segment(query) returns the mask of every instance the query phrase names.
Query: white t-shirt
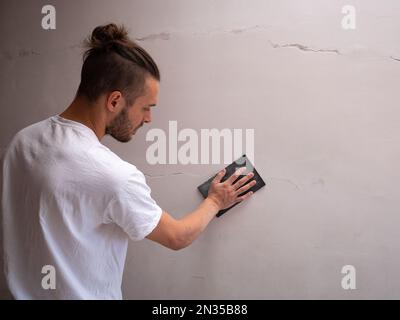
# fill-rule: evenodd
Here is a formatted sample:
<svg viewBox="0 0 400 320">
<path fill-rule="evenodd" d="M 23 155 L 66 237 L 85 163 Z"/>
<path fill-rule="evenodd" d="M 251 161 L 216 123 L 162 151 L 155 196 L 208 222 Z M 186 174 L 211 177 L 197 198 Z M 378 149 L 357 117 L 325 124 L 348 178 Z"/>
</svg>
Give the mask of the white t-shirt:
<svg viewBox="0 0 400 320">
<path fill-rule="evenodd" d="M 5 273 L 10 290 L 16 299 L 122 299 L 121 284 L 129 237 L 134 240 L 140 240 L 147 236 L 157 225 L 163 211 L 151 197 L 151 190 L 147 185 L 143 174 L 133 165 L 121 159 L 108 148 L 100 143 L 94 132 L 83 124 L 56 115 L 32 125 L 18 132 L 10 143 L 3 160 L 2 213 L 4 240 L 4 253 Z"/>
</svg>

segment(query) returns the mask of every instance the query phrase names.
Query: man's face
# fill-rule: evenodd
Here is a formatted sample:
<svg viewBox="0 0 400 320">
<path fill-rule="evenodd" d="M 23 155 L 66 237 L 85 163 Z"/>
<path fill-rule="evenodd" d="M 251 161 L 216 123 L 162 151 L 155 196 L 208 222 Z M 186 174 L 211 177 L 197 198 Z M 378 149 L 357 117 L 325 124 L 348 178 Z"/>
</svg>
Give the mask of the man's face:
<svg viewBox="0 0 400 320">
<path fill-rule="evenodd" d="M 125 105 L 120 112 L 111 122 L 106 128 L 106 134 L 110 134 L 112 137 L 121 142 L 126 142 L 130 141 L 132 137 L 143 124 L 151 122 L 151 108 L 157 104 L 157 98 L 159 90 L 159 82 L 151 77 L 147 77 L 145 85 L 145 92 L 143 96 L 138 97 L 132 106 Z"/>
</svg>

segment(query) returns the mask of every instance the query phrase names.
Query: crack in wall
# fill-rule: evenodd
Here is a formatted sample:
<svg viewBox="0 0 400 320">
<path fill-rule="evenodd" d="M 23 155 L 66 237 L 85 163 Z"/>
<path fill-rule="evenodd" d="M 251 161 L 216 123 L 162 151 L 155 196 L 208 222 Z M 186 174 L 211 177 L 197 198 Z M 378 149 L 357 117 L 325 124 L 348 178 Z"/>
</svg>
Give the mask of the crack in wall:
<svg viewBox="0 0 400 320">
<path fill-rule="evenodd" d="M 222 33 L 229 33 L 238 34 L 246 32 L 251 30 L 258 29 L 266 29 L 269 27 L 258 25 L 254 25 L 256 26 L 245 27 L 239 28 L 228 30 Z"/>
<path fill-rule="evenodd" d="M 246 27 L 242 27 L 226 30 L 216 29 L 212 30 L 196 32 L 191 32 L 187 34 L 191 35 L 198 36 L 204 35 L 219 34 L 240 34 L 245 33 L 252 30 L 259 29 L 267 29 L 267 26 L 257 25 Z M 155 33 L 135 38 L 135 40 L 140 41 L 145 41 L 150 40 L 148 41 L 159 40 L 170 40 L 173 35 L 184 34 L 188 32 L 181 32 L 177 31 L 175 32 L 167 32 Z"/>
<path fill-rule="evenodd" d="M 318 179 L 312 182 L 311 185 L 314 186 L 318 186 L 322 188 L 325 186 L 325 180 L 322 178 L 318 178 Z"/>
<path fill-rule="evenodd" d="M 218 29 L 208 30 L 209 31 L 190 32 L 190 33 L 182 31 L 183 32 L 166 32 L 151 34 L 141 37 L 134 39 L 139 41 L 154 40 L 170 40 L 174 35 L 181 34 L 186 34 L 194 36 L 204 36 L 216 34 L 230 34 L 239 35 L 247 32 L 253 30 L 264 30 L 269 28 L 269 26 L 257 25 L 253 25 L 255 26 L 244 27 L 225 30 Z M 290 43 L 284 44 L 274 43 L 269 40 L 268 41 L 272 48 L 276 49 L 285 48 L 294 48 L 304 52 L 326 53 L 328 54 L 345 55 L 342 51 L 338 49 L 320 48 L 320 49 L 309 46 L 299 43 Z M 385 56 L 384 59 L 389 59 L 400 62 L 400 58 L 398 58 L 391 56 Z"/>
<path fill-rule="evenodd" d="M 296 48 L 302 51 L 309 52 L 313 52 L 330 53 L 334 53 L 338 55 L 341 55 L 341 52 L 337 49 L 317 49 L 304 45 L 296 43 L 286 44 L 279 44 L 269 41 L 270 45 L 275 49 L 280 48 Z"/>
<path fill-rule="evenodd" d="M 204 31 L 194 32 L 191 33 L 191 35 L 198 36 L 210 35 L 221 34 L 230 34 L 239 35 L 254 30 L 265 30 L 271 28 L 268 26 L 258 25 L 254 25 L 252 26 L 245 27 L 241 27 L 230 29 L 216 29 Z"/>
<path fill-rule="evenodd" d="M 267 177 L 267 181 L 268 179 L 272 180 L 281 181 L 289 184 L 295 187 L 295 189 L 300 190 L 300 189 L 299 185 L 292 181 L 292 180 L 285 178 L 269 177 Z"/>
<path fill-rule="evenodd" d="M 20 51 L 19 49 L 18 56 L 21 57 L 25 57 L 33 55 L 39 55 L 39 53 L 35 51 L 31 50 L 21 49 Z"/>
<path fill-rule="evenodd" d="M 1 57 L 7 60 L 13 60 L 17 58 L 24 58 L 26 57 L 39 55 L 41 54 L 37 52 L 30 49 L 25 49 L 23 48 L 14 53 L 10 51 L 5 50 L 0 52 L 0 57 Z"/>
<path fill-rule="evenodd" d="M 170 40 L 175 34 L 187 34 L 195 36 L 218 34 L 230 34 L 239 35 L 252 30 L 264 30 L 271 27 L 264 25 L 254 25 L 252 26 L 235 28 L 226 30 L 220 29 L 216 29 L 197 32 L 192 32 L 188 33 L 184 31 L 180 32 L 179 31 L 173 32 L 165 32 L 155 33 L 135 38 L 138 41 L 143 41 Z M 275 43 L 269 40 L 268 41 L 272 48 L 276 49 L 285 48 L 294 48 L 304 52 L 326 53 L 329 54 L 343 55 L 344 53 L 338 49 L 320 48 L 320 49 L 299 43 L 289 43 L 283 44 Z M 0 58 L 11 61 L 19 58 L 23 58 L 31 56 L 36 56 L 42 54 L 31 49 L 22 48 L 16 52 L 12 52 L 8 50 L 0 51 Z M 66 47 L 69 49 L 83 48 L 82 43 L 76 44 L 76 43 Z M 400 58 L 392 56 L 387 56 L 383 59 L 389 59 L 393 61 L 400 62 Z"/>
<path fill-rule="evenodd" d="M 140 41 L 144 41 L 148 40 L 152 41 L 153 40 L 169 40 L 171 36 L 171 33 L 161 32 L 163 33 L 151 34 L 143 37 L 137 38 L 135 38 L 135 40 Z"/>
</svg>

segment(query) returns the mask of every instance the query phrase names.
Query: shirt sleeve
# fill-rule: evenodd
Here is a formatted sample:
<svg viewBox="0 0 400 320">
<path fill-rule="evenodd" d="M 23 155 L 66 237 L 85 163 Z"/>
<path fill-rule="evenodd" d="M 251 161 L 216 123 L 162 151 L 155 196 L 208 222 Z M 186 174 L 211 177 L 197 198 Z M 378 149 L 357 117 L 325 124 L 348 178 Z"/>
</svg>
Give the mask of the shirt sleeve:
<svg viewBox="0 0 400 320">
<path fill-rule="evenodd" d="M 128 176 L 126 181 L 120 186 L 112 199 L 111 199 L 106 212 L 107 222 L 113 222 L 120 226 L 128 235 L 131 239 L 136 241 L 144 239 L 147 235 L 151 233 L 157 225 L 160 219 L 162 213 L 162 209 L 157 204 L 151 197 L 151 190 L 146 183 L 144 175 L 139 170 L 135 169 Z"/>
</svg>

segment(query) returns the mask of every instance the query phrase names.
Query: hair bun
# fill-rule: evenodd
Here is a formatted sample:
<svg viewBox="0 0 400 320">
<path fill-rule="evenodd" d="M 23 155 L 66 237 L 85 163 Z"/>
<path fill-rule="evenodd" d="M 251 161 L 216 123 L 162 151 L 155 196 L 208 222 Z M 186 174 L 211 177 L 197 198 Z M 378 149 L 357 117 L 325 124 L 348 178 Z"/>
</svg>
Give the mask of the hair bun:
<svg viewBox="0 0 400 320">
<path fill-rule="evenodd" d="M 88 46 L 92 48 L 100 48 L 106 46 L 106 45 L 115 41 L 123 41 L 128 39 L 128 33 L 124 26 L 118 26 L 113 23 L 105 25 L 96 27 L 93 31 L 87 42 Z"/>
</svg>

